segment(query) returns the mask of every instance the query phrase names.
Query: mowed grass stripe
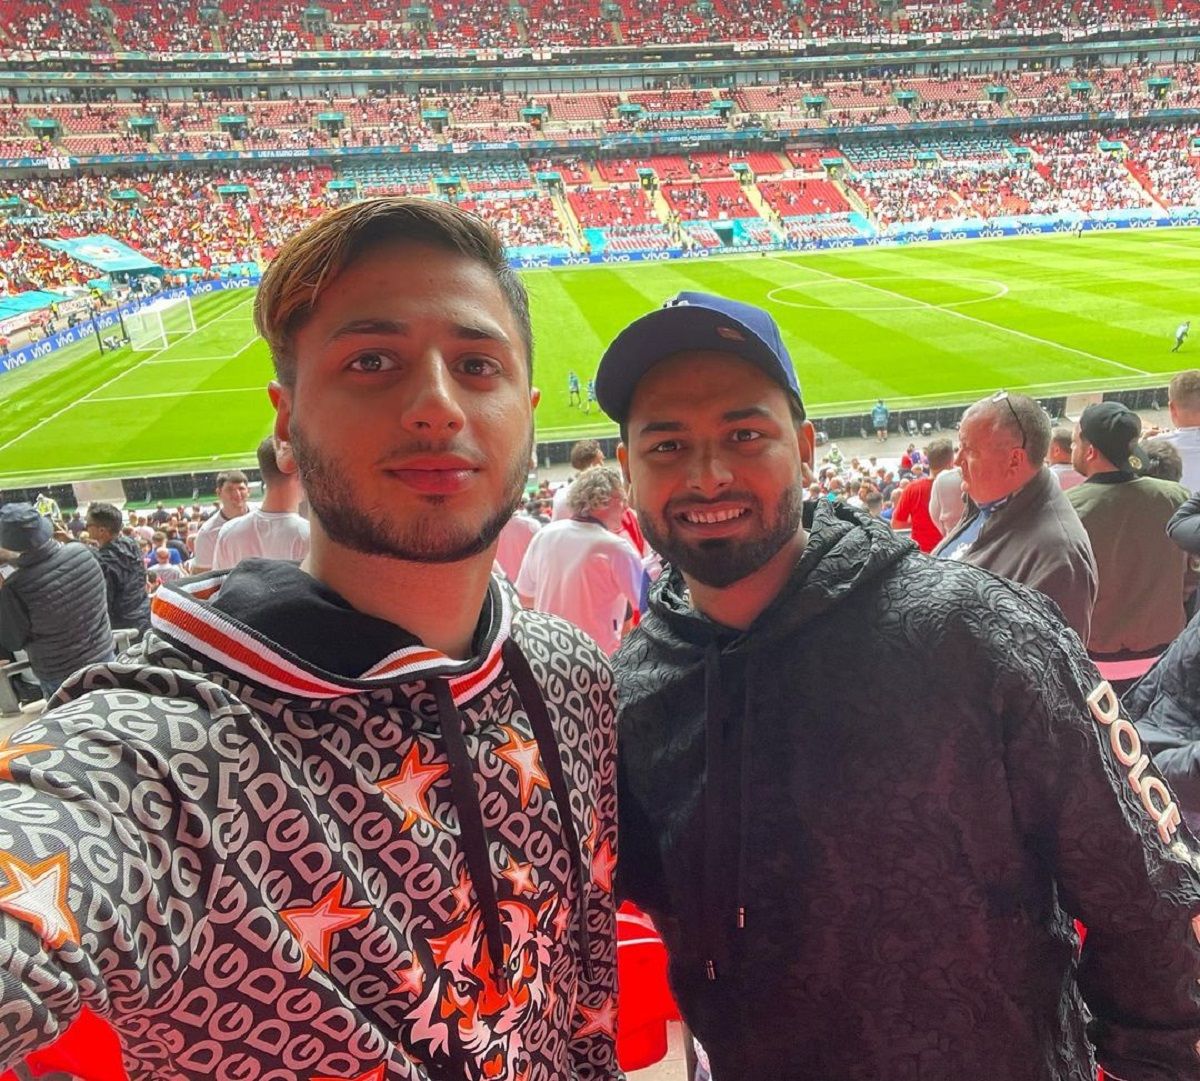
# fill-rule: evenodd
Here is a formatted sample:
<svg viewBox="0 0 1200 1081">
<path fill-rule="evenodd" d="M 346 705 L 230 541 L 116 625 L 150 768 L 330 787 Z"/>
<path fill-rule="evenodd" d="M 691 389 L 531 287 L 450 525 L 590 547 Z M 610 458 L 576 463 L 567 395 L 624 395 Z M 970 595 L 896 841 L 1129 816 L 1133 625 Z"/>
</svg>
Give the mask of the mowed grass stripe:
<svg viewBox="0 0 1200 1081">
<path fill-rule="evenodd" d="M 1056 291 L 1056 315 L 1052 318 L 1032 299 L 1047 296 L 1046 290 L 1034 291 L 1010 287 L 1010 292 L 983 309 L 963 310 L 952 308 L 940 313 L 943 321 L 952 320 L 974 327 L 996 348 L 1011 355 L 1021 376 L 1048 363 L 1063 369 L 1064 377 L 1068 372 L 1103 375 L 1122 372 L 1132 375 L 1144 374 L 1136 366 L 1103 349 L 1108 337 L 1100 332 L 1109 326 L 1088 328 L 1089 321 L 1079 315 L 1080 309 L 1097 304 L 1094 296 L 1076 296 L 1073 303 L 1062 300 Z M 862 265 L 860 260 L 832 263 L 826 267 L 812 266 L 813 272 L 851 275 Z M 867 280 L 866 286 L 903 294 L 907 291 L 902 283 L 885 285 Z"/>
</svg>

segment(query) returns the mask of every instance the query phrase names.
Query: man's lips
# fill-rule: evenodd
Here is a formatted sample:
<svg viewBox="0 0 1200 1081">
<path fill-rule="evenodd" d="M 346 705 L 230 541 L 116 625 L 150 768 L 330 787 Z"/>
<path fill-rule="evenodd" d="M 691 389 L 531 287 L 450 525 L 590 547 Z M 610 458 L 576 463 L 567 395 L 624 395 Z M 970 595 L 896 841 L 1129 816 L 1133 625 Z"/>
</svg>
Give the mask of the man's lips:
<svg viewBox="0 0 1200 1081">
<path fill-rule="evenodd" d="M 744 503 L 723 502 L 719 503 L 694 504 L 675 511 L 673 515 L 674 520 L 688 530 L 709 535 L 721 535 L 737 531 L 751 516 L 751 508 Z"/>
<path fill-rule="evenodd" d="M 455 456 L 434 456 L 406 459 L 386 466 L 387 473 L 416 491 L 427 494 L 452 494 L 466 488 L 473 481 L 480 468 L 470 460 Z"/>
</svg>

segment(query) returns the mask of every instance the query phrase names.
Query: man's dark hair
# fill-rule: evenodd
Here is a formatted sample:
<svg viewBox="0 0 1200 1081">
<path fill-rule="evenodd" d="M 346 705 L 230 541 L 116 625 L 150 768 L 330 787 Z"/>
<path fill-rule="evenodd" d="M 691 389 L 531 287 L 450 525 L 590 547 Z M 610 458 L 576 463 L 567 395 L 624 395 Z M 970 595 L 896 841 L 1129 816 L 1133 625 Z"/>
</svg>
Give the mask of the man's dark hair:
<svg viewBox="0 0 1200 1081">
<path fill-rule="evenodd" d="M 89 526 L 93 523 L 106 530 L 115 536 L 121 534 L 124 524 L 124 519 L 122 513 L 115 505 L 105 502 L 94 502 L 89 505 L 86 520 Z"/>
<path fill-rule="evenodd" d="M 570 453 L 570 463 L 573 469 L 580 471 L 596 464 L 598 460 L 603 461 L 604 455 L 601 445 L 597 440 L 587 439 L 575 443 L 572 447 Z"/>
<path fill-rule="evenodd" d="M 277 463 L 275 443 L 273 437 L 267 436 L 259 445 L 256 452 L 258 464 L 264 486 L 269 488 L 273 484 L 281 480 L 284 476 Z"/>
<path fill-rule="evenodd" d="M 1071 452 L 1074 438 L 1072 429 L 1060 426 L 1053 429 L 1051 439 L 1052 444 L 1069 456 Z"/>
<path fill-rule="evenodd" d="M 215 486 L 215 489 L 218 493 L 227 483 L 244 484 L 248 484 L 248 479 L 242 470 L 227 470 L 217 474 Z"/>
<path fill-rule="evenodd" d="M 1142 444 L 1149 460 L 1142 471 L 1142 476 L 1177 482 L 1183 478 L 1183 461 L 1179 451 L 1170 441 L 1163 439 L 1151 439 Z"/>
<path fill-rule="evenodd" d="M 479 218 L 450 203 L 423 198 L 394 196 L 369 199 L 348 205 L 323 216 L 285 243 L 265 272 L 254 303 L 255 326 L 269 345 L 279 381 L 290 387 L 295 382 L 296 360 L 292 348 L 294 336 L 311 314 L 321 294 L 337 276 L 368 251 L 384 243 L 409 241 L 427 244 L 471 258 L 486 267 L 496 281 L 517 324 L 525 350 L 529 377 L 533 369 L 533 338 L 526 289 L 508 263 L 504 247 L 495 231 Z"/>
</svg>

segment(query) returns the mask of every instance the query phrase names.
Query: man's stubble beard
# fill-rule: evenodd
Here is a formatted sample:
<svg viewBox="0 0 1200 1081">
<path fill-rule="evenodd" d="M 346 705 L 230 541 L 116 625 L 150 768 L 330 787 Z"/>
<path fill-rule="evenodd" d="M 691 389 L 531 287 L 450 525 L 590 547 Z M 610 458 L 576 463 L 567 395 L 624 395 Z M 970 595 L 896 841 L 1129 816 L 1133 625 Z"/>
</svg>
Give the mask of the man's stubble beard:
<svg viewBox="0 0 1200 1081">
<path fill-rule="evenodd" d="M 708 587 L 723 588 L 730 586 L 759 570 L 799 533 L 802 524 L 804 492 L 800 484 L 785 488 L 776 504 L 774 517 L 759 536 L 743 541 L 721 538 L 691 544 L 680 540 L 669 518 L 664 520 L 662 530 L 658 520 L 648 513 L 639 509 L 639 524 L 651 547 L 685 575 Z M 746 492 L 738 496 L 762 517 L 761 504 Z"/>
<path fill-rule="evenodd" d="M 396 522 L 378 508 L 366 507 L 345 479 L 335 461 L 316 448 L 293 421 L 291 428 L 291 445 L 310 510 L 332 541 L 359 553 L 418 563 L 455 563 L 480 554 L 495 542 L 523 497 L 533 440 L 531 431 L 518 455 L 513 456 L 500 502 L 481 524 L 461 523 L 439 516 L 439 512 L 450 500 L 445 496 L 425 496 L 427 510 L 416 522 Z"/>
</svg>

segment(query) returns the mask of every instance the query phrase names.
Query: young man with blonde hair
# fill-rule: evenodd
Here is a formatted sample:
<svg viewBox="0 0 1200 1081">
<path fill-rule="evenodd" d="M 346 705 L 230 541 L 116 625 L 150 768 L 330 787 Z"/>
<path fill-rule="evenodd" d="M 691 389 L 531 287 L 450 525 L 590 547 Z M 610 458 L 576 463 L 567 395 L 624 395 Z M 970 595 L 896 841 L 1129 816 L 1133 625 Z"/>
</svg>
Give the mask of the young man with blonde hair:
<svg viewBox="0 0 1200 1081">
<path fill-rule="evenodd" d="M 1193 494 L 1200 490 L 1200 370 L 1188 370 L 1176 374 L 1170 382 L 1168 390 L 1169 411 L 1174 430 L 1159 436 L 1169 442 L 1178 450 L 1183 461 L 1183 475 L 1180 483 Z"/>
<path fill-rule="evenodd" d="M 9 738 L 0 751 L 0 806 L 8 807 L 0 856 L 0 931 L 6 944 L 0 983 L 8 1023 L 0 1028 L 0 1068 L 53 1037 L 85 1005 L 116 1026 L 133 1077 L 273 1077 L 316 1081 L 402 1078 L 614 1080 L 614 741 L 610 675 L 604 655 L 566 621 L 517 609 L 491 573 L 496 537 L 522 494 L 532 435 L 531 335 L 525 294 L 492 230 L 449 204 L 417 199 L 372 199 L 331 212 L 284 245 L 261 284 L 254 317 L 272 352 L 278 377 L 270 386 L 280 469 L 299 472 L 311 505 L 311 551 L 302 565 L 261 560 L 159 589 L 140 663 L 88 669 L 65 687 L 66 705 Z M 567 663 L 571 681 L 550 674 Z"/>
</svg>

